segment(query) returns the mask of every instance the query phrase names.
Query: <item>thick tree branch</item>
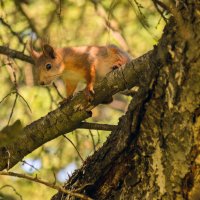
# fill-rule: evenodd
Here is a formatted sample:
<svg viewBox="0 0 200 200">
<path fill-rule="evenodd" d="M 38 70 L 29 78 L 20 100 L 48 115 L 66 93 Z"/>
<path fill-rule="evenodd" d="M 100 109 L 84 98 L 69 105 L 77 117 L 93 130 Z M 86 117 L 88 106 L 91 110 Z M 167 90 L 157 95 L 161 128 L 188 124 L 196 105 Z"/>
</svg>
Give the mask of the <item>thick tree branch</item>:
<svg viewBox="0 0 200 200">
<path fill-rule="evenodd" d="M 19 51 L 14 50 L 4 46 L 0 46 L 0 54 L 7 55 L 9 57 L 19 59 L 23 61 L 25 61 L 29 63 L 34 64 L 34 63 L 33 59 L 29 56 L 26 55 Z"/>
<path fill-rule="evenodd" d="M 21 123 L 20 120 L 18 120 L 14 122 L 11 126 L 7 126 L 1 130 L 0 131 L 0 147 L 5 146 L 11 143 L 15 140 L 17 140 L 18 136 L 20 136 L 22 134 L 22 130 L 23 128 Z"/>
<path fill-rule="evenodd" d="M 79 93 L 68 103 L 67 102 L 60 107 L 40 119 L 25 127 L 23 131 L 24 134 L 15 142 L 7 146 L 0 149 L 0 155 L 1 159 L 0 164 L 0 170 L 14 166 L 18 162 L 25 156 L 43 144 L 63 134 L 70 132 L 80 126 L 80 122 L 91 116 L 91 110 L 100 103 L 120 91 L 131 88 L 136 85 L 141 86 L 141 88 L 148 88 L 150 83 L 148 77 L 152 77 L 152 76 L 158 68 L 154 67 L 155 66 L 149 63 L 153 62 L 152 56 L 154 56 L 153 51 L 149 51 L 149 52 L 138 58 L 134 60 L 130 63 L 110 73 L 100 82 L 99 82 L 95 88 L 95 94 L 93 102 L 88 102 L 83 91 Z"/>
</svg>

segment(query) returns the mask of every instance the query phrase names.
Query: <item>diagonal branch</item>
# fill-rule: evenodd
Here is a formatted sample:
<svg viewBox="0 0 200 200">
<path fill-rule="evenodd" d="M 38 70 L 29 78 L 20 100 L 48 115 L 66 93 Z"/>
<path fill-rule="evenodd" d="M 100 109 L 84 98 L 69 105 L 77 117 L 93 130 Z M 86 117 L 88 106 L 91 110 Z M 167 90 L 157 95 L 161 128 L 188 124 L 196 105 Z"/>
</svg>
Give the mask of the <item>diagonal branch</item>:
<svg viewBox="0 0 200 200">
<path fill-rule="evenodd" d="M 23 45 L 26 43 L 24 43 L 22 38 L 19 33 L 15 32 L 9 24 L 1 17 L 0 18 L 0 22 L 9 29 L 12 34 L 13 35 L 17 37 L 20 43 L 22 43 Z"/>
<path fill-rule="evenodd" d="M 1 171 L 0 174 L 0 176 L 9 176 L 21 178 L 34 182 L 36 182 L 42 184 L 46 186 L 57 190 L 70 195 L 71 196 L 72 196 L 85 200 L 92 200 L 92 199 L 82 194 L 68 190 L 67 190 L 60 186 L 54 183 L 51 183 L 43 180 L 37 177 L 37 175 L 34 177 L 28 175 L 16 173 L 14 172 L 7 172 Z"/>
<path fill-rule="evenodd" d="M 32 20 L 27 14 L 24 10 L 22 6 L 20 1 L 16 0 L 14 0 L 14 2 L 16 6 L 21 13 L 25 18 L 27 21 L 29 25 L 32 30 L 33 31 L 34 31 L 37 36 L 40 36 L 40 34 L 36 28 L 33 21 Z"/>
<path fill-rule="evenodd" d="M 155 7 L 158 12 L 166 23 L 167 23 L 167 19 L 164 15 L 164 12 L 165 10 L 162 11 L 159 7 L 160 4 L 158 2 L 160 1 L 152 0 Z"/>
<path fill-rule="evenodd" d="M 14 50 L 4 46 L 0 46 L 0 54 L 6 55 L 12 58 L 16 58 L 21 60 L 24 61 L 25 61 L 29 63 L 34 64 L 34 61 L 33 60 L 30 56 L 26 55 L 19 51 Z"/>
<path fill-rule="evenodd" d="M 91 0 L 91 3 L 93 3 L 95 10 L 98 16 L 102 18 L 104 22 L 104 26 L 111 32 L 113 36 L 119 43 L 121 47 L 123 47 L 124 50 L 129 51 L 130 51 L 130 49 L 126 40 L 124 36 L 123 35 L 123 30 L 120 30 L 117 20 L 115 18 L 114 22 L 108 18 L 105 10 L 103 6 L 100 2 L 100 1 Z"/>
<path fill-rule="evenodd" d="M 70 102 L 66 102 L 60 107 L 34 122 L 24 128 L 23 131 L 24 134 L 16 141 L 9 145 L 5 147 L 0 148 L 0 170 L 7 168 L 7 163 L 9 163 L 9 167 L 13 167 L 17 163 L 22 160 L 24 156 L 25 156 L 43 144 L 61 135 L 72 131 L 80 126 L 80 122 L 91 116 L 91 110 L 96 106 L 102 102 L 118 92 L 123 90 L 132 88 L 133 86 L 138 85 L 142 88 L 148 88 L 150 84 L 149 77 L 152 77 L 158 69 L 152 65 L 155 59 L 155 55 L 153 54 L 157 51 L 150 51 L 142 56 L 134 60 L 130 63 L 110 73 L 100 82 L 98 82 L 95 88 L 95 94 L 94 99 L 90 103 L 85 97 L 84 92 L 81 92 L 74 96 Z M 154 58 L 153 60 L 152 55 Z"/>
<path fill-rule="evenodd" d="M 5 188 L 11 188 L 16 195 L 21 199 L 19 200 L 23 200 L 22 195 L 15 189 L 16 188 L 11 185 L 2 185 L 4 186 L 0 187 L 0 190 L 3 190 Z"/>
</svg>

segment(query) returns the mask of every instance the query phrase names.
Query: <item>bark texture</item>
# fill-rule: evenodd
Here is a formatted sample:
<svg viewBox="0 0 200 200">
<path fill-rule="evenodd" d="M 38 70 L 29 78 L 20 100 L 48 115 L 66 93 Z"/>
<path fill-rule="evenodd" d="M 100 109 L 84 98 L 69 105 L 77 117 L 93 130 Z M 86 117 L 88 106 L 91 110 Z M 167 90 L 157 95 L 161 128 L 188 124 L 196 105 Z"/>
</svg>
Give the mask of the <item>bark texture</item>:
<svg viewBox="0 0 200 200">
<path fill-rule="evenodd" d="M 134 95 L 127 112 L 119 121 L 118 128 L 113 131 L 101 149 L 100 149 L 87 159 L 81 169 L 77 170 L 65 185 L 66 189 L 77 190 L 86 194 L 92 198 L 101 200 L 118 199 L 124 199 L 145 200 L 158 199 L 169 200 L 173 199 L 182 200 L 186 199 L 195 200 L 200 199 L 200 159 L 199 155 L 200 127 L 200 36 L 200 6 L 199 1 L 186 1 L 177 5 L 171 5 L 170 9 L 174 17 L 170 19 L 168 24 L 158 45 L 151 54 L 149 64 L 150 68 L 156 69 L 150 74 L 144 73 L 139 92 Z M 67 197 L 61 193 L 57 193 L 51 200 L 74 199 L 73 197 Z M 141 87 L 148 84 L 151 87 Z"/>
<path fill-rule="evenodd" d="M 14 142 L 4 147 L 0 147 L 0 171 L 6 168 L 9 169 L 17 163 L 22 160 L 22 158 L 43 144 L 63 134 L 70 132 L 76 128 L 80 127 L 82 121 L 87 118 L 91 116 L 91 110 L 97 105 L 105 100 L 110 98 L 116 93 L 123 90 L 131 88 L 136 85 L 141 85 L 141 87 L 145 87 L 149 88 L 147 83 L 143 81 L 144 77 L 143 74 L 147 74 L 151 75 L 156 69 L 152 68 L 149 64 L 152 51 L 150 51 L 139 58 L 136 59 L 127 65 L 121 68 L 110 73 L 94 88 L 95 92 L 94 100 L 92 102 L 88 102 L 83 91 L 79 93 L 68 103 L 65 103 L 61 106 L 47 115 L 27 126 L 23 130 L 23 135 Z"/>
</svg>

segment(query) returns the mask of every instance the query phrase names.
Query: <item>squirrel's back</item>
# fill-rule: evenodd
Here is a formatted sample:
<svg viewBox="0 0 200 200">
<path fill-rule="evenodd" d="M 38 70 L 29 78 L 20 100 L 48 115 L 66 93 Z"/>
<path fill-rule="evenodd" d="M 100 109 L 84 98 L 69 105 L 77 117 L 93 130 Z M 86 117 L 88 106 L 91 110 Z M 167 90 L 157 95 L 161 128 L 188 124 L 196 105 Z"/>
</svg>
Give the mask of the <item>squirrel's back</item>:
<svg viewBox="0 0 200 200">
<path fill-rule="evenodd" d="M 95 46 L 91 53 L 92 57 L 94 55 L 96 68 L 97 72 L 98 75 L 103 76 L 112 70 L 113 67 L 120 67 L 120 66 L 129 62 L 133 59 L 132 58 L 129 54 L 118 47 L 114 45 L 106 45 L 108 46 L 104 46 L 98 47 L 98 48 L 97 52 L 95 52 Z M 93 54 L 96 53 L 96 54 L 95 55 Z"/>
<path fill-rule="evenodd" d="M 131 61 L 132 57 L 129 54 L 118 47 L 114 45 L 108 45 L 106 46 L 81 46 L 65 48 L 62 49 L 63 56 L 65 59 L 66 68 L 73 68 L 78 70 L 81 68 L 86 68 L 89 66 L 94 65 L 95 67 L 96 73 L 101 77 L 105 76 L 114 66 L 120 66 L 127 63 Z"/>
</svg>

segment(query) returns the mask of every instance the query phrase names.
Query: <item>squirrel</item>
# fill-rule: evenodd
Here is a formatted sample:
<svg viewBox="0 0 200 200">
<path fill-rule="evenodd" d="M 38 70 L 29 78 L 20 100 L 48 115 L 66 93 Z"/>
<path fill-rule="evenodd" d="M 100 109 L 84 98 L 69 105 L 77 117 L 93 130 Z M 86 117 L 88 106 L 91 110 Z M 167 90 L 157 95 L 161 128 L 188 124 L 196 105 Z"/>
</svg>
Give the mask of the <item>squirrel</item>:
<svg viewBox="0 0 200 200">
<path fill-rule="evenodd" d="M 33 49 L 32 43 L 30 43 L 30 54 L 34 61 L 37 68 L 38 75 L 40 85 L 48 85 L 52 83 L 56 78 L 60 77 L 64 82 L 66 86 L 66 91 L 68 98 L 73 96 L 73 94 L 80 80 L 86 81 L 86 88 L 85 92 L 88 97 L 92 94 L 94 94 L 94 90 L 93 90 L 96 79 L 96 75 L 99 77 L 103 77 L 109 72 L 131 61 L 131 56 L 126 52 L 114 45 L 100 46 L 87 46 L 73 47 L 59 48 L 55 48 L 48 44 L 42 44 L 42 51 L 38 52 Z"/>
</svg>

